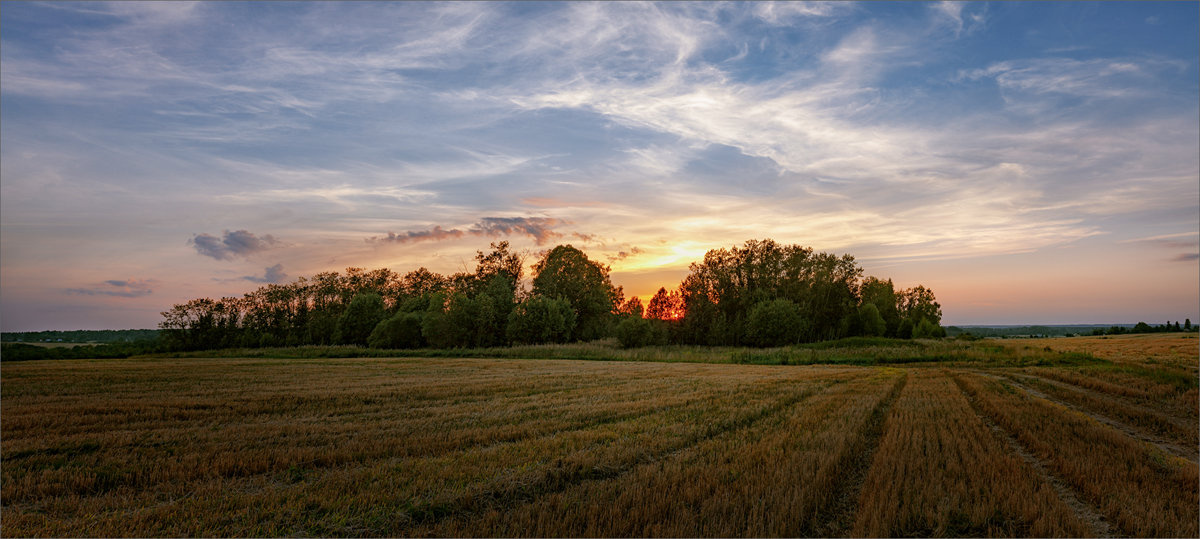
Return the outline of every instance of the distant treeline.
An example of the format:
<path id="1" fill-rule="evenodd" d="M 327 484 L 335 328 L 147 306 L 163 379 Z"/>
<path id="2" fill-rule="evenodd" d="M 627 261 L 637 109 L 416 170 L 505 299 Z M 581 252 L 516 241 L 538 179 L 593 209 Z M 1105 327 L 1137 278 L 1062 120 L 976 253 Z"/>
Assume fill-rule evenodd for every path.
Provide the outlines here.
<path id="1" fill-rule="evenodd" d="M 125 358 L 136 355 L 151 354 L 169 351 L 158 339 L 143 341 L 61 347 L 49 347 L 17 342 L 5 342 L 0 345 L 0 360 L 7 362 L 48 359 L 96 359 Z"/>
<path id="2" fill-rule="evenodd" d="M 980 338 L 995 337 L 1005 338 L 1022 337 L 1053 337 L 1087 335 L 1111 335 L 1174 332 L 1193 332 L 1199 330 L 1188 319 L 1183 323 L 1177 322 L 1154 326 L 1142 322 L 1128 325 L 1068 325 L 998 326 L 977 326 L 967 327 L 949 326 L 945 328 L 949 337 L 976 337 Z"/>
<path id="3" fill-rule="evenodd" d="M 1197 327 L 1192 326 L 1190 319 L 1186 319 L 1182 326 L 1177 320 L 1174 324 L 1169 321 L 1162 325 L 1152 326 L 1144 322 L 1139 322 L 1135 325 L 1131 327 L 1119 326 L 1112 326 L 1108 328 L 1098 328 L 1092 331 L 1091 335 L 1109 335 L 1132 334 L 1158 333 L 1175 332 L 1190 332 L 1197 331 Z"/>
<path id="4" fill-rule="evenodd" d="M 140 341 L 154 340 L 158 338 L 159 330 L 155 329 L 129 329 L 125 330 L 81 330 L 59 331 L 15 332 L 5 332 L 0 335 L 0 342 L 53 342 L 76 343 L 126 343 Z"/>
<path id="5" fill-rule="evenodd" d="M 866 277 L 851 255 L 836 256 L 797 245 L 784 246 L 770 240 L 752 240 L 739 247 L 710 250 L 675 290 L 662 289 L 644 305 L 638 297 L 625 299 L 623 289 L 610 283 L 609 269 L 570 245 L 557 245 L 534 264 L 530 289 L 523 287 L 524 256 L 510 251 L 508 242 L 492 243 L 490 252 L 477 252 L 475 271 L 443 276 L 423 267 L 402 275 L 387 269 L 348 268 L 345 273 L 325 272 L 287 284 L 269 284 L 238 298 L 198 298 L 164 311 L 160 339 L 172 350 L 348 344 L 385 348 L 475 348 L 525 344 L 558 343 L 616 337 L 625 346 L 672 344 L 775 346 L 856 336 L 881 336 L 903 338 L 944 336 L 941 309 L 932 291 L 922 286 L 897 291 L 890 280 Z"/>

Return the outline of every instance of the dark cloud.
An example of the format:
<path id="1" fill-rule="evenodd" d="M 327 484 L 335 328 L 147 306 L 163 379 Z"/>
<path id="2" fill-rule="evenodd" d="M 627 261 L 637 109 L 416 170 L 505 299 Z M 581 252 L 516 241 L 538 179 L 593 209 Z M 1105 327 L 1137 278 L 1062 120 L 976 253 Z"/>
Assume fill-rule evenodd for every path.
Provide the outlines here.
<path id="1" fill-rule="evenodd" d="M 204 233 L 196 235 L 189 243 L 195 246 L 199 254 L 219 260 L 230 260 L 239 256 L 243 257 L 269 249 L 278 243 L 277 239 L 268 234 L 260 237 L 246 230 L 229 231 L 225 230 L 221 238 Z"/>
<path id="2" fill-rule="evenodd" d="M 436 226 L 429 230 L 413 231 L 397 234 L 389 231 L 385 237 L 374 237 L 367 241 L 380 241 L 398 243 L 405 243 L 425 241 L 439 241 L 447 239 L 463 237 L 464 232 L 457 229 L 446 230 L 439 226 Z"/>
<path id="3" fill-rule="evenodd" d="M 467 235 L 476 236 L 495 236 L 526 235 L 532 237 L 539 246 L 553 240 L 562 237 L 561 233 L 555 232 L 552 228 L 567 222 L 556 218 L 535 218 L 514 217 L 510 218 L 486 217 L 465 230 L 457 229 L 444 229 L 439 225 L 427 230 L 410 231 L 398 234 L 389 231 L 386 236 L 368 238 L 368 242 L 408 243 L 424 241 L 437 241 L 460 238 Z"/>
<path id="4" fill-rule="evenodd" d="M 265 269 L 265 273 L 263 277 L 255 276 L 245 276 L 241 279 L 248 281 L 258 283 L 279 283 L 285 280 L 288 276 L 283 270 L 283 265 L 280 263 Z"/>
<path id="5" fill-rule="evenodd" d="M 1176 262 L 1188 262 L 1193 261 L 1200 260 L 1200 253 L 1182 253 L 1171 259 Z"/>
<path id="6" fill-rule="evenodd" d="M 504 218 L 484 218 L 472 227 L 471 233 L 490 236 L 511 235 L 527 235 L 533 238 L 538 245 L 543 245 L 549 241 L 562 237 L 562 234 L 552 231 L 553 227 L 564 223 L 563 221 L 553 218 L 524 218 L 520 217 Z"/>
<path id="7" fill-rule="evenodd" d="M 644 252 L 641 248 L 635 246 L 628 251 L 619 251 L 616 255 L 612 255 L 608 256 L 609 261 L 612 262 L 623 260 L 630 257 L 635 256 Z"/>
<path id="8" fill-rule="evenodd" d="M 130 279 L 126 280 L 109 280 L 99 285 L 88 288 L 70 288 L 65 291 L 70 294 L 94 296 L 108 296 L 132 298 L 148 295 L 154 293 L 151 288 L 152 282 L 147 280 Z"/>

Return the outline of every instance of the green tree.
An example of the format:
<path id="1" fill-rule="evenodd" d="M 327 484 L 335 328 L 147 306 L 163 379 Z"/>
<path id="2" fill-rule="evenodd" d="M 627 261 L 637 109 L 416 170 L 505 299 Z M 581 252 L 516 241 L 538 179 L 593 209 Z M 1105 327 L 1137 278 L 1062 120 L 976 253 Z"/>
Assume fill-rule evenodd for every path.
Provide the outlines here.
<path id="1" fill-rule="evenodd" d="M 610 268 L 597 262 L 589 260 L 583 252 L 569 245 L 559 245 L 550 251 L 533 267 L 535 274 L 532 284 L 532 294 L 551 298 L 565 299 L 575 314 L 574 324 L 569 333 L 574 339 L 591 340 L 604 337 L 618 307 L 618 290 L 612 285 L 609 275 Z"/>
<path id="2" fill-rule="evenodd" d="M 898 299 L 891 279 L 883 280 L 872 276 L 865 278 L 860 286 L 861 305 L 873 304 L 885 322 L 885 331 L 879 335 L 890 336 L 895 336 L 901 317 L 897 305 Z"/>
<path id="3" fill-rule="evenodd" d="M 507 323 L 507 336 L 513 343 L 528 344 L 559 343 L 568 341 L 575 323 L 575 312 L 567 300 L 534 295 L 517 305 L 510 314 Z"/>
<path id="4" fill-rule="evenodd" d="M 378 293 L 366 292 L 356 295 L 342 314 L 337 320 L 334 340 L 341 344 L 348 344 L 367 345 L 370 334 L 379 323 L 387 317 L 387 312 L 382 298 Z"/>
<path id="5" fill-rule="evenodd" d="M 747 322 L 747 335 L 749 344 L 762 347 L 781 346 L 798 342 L 805 329 L 799 306 L 787 299 L 776 299 L 757 303 L 750 311 Z"/>
<path id="6" fill-rule="evenodd" d="M 904 291 L 900 295 L 900 310 L 903 317 L 911 320 L 914 327 L 922 320 L 928 320 L 934 325 L 939 325 L 942 317 L 941 305 L 937 302 L 932 291 L 920 285 Z"/>

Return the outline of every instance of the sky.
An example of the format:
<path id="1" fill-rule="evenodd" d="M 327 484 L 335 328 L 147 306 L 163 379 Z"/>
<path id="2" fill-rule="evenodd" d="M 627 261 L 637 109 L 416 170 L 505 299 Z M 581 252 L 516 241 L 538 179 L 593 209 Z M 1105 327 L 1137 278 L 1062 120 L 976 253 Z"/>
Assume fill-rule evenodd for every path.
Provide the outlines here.
<path id="1" fill-rule="evenodd" d="M 764 238 L 855 257 L 867 275 L 892 278 L 899 289 L 924 284 L 938 296 L 946 325 L 1200 321 L 1200 16 L 1197 2 L 939 3 L 569 3 L 5 2 L 0 13 L 0 327 L 5 331 L 155 327 L 170 306 L 198 297 L 238 296 L 266 284 L 351 267 L 472 271 L 475 253 L 500 240 L 529 253 L 528 263 L 556 244 L 571 244 L 611 267 L 612 281 L 645 301 L 661 286 L 674 288 L 706 251 Z"/>

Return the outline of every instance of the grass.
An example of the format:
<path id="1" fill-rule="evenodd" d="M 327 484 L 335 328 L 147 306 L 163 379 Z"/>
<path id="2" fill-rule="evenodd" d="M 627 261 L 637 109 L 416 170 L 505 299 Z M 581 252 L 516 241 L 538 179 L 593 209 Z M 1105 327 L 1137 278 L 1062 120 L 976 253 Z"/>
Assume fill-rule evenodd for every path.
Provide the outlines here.
<path id="1" fill-rule="evenodd" d="M 1137 363 L 1096 348 L 1078 350 L 1072 338 L 1047 341 L 846 341 L 780 349 L 618 348 L 610 343 L 521 348 L 520 354 L 537 360 L 499 358 L 265 357 L 274 354 L 323 354 L 336 349 L 263 349 L 258 357 L 151 358 L 7 362 L 0 371 L 0 487 L 2 536 L 737 536 L 958 535 L 1091 536 L 1101 531 L 1069 493 L 1103 517 L 1115 536 L 1195 536 L 1200 518 L 1196 462 L 1168 449 L 1196 449 L 1196 383 L 1179 378 L 1184 360 Z M 622 359 L 615 362 L 548 359 L 556 352 Z M 1171 344 L 1146 339 L 1147 348 L 1171 357 Z M 1174 444 L 1166 449 L 1138 435 L 1143 430 Z M 735 352 L 764 365 L 734 364 Z"/>

